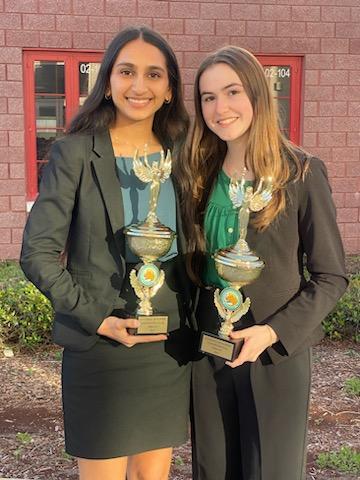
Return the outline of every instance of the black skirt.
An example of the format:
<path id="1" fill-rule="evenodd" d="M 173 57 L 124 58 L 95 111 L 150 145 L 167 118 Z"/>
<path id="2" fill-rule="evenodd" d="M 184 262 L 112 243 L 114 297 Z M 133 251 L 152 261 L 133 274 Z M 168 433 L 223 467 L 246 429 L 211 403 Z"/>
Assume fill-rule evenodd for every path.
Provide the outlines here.
<path id="1" fill-rule="evenodd" d="M 170 332 L 168 341 L 134 345 L 131 349 L 100 335 L 98 341 L 89 351 L 74 352 L 65 348 L 63 356 L 62 381 L 66 452 L 74 456 L 82 458 L 104 459 L 131 455 L 150 450 L 180 445 L 188 439 L 188 421 L 191 359 L 194 340 L 187 322 L 179 289 L 174 281 L 178 261 L 174 260 L 166 264 L 166 282 L 154 298 L 154 307 L 169 315 Z M 129 284 L 127 273 L 121 296 L 122 304 L 128 314 L 132 314 L 136 304 L 136 298 Z M 176 278 L 181 281 L 181 275 Z"/>

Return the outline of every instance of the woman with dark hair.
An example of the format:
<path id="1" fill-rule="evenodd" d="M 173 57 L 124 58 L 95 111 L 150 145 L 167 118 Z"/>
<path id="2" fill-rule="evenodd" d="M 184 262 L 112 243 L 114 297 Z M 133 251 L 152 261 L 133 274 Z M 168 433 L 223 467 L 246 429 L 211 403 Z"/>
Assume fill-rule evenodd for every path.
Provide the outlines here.
<path id="1" fill-rule="evenodd" d="M 196 115 L 190 155 L 187 166 L 189 181 L 185 205 L 186 225 L 189 242 L 189 271 L 200 288 L 196 310 L 197 330 L 217 333 L 220 320 L 214 304 L 214 289 L 229 286 L 217 273 L 213 257 L 215 251 L 235 244 L 247 225 L 239 225 L 238 212 L 229 197 L 230 179 L 242 177 L 241 184 L 250 192 L 257 189 L 262 178 L 272 178 L 272 194 L 266 207 L 257 213 L 251 213 L 246 239 L 247 246 L 264 261 L 265 266 L 258 279 L 242 288 L 243 295 L 251 299 L 250 310 L 236 323 L 230 338 L 243 342 L 240 352 L 233 362 L 213 356 L 201 356 L 193 364 L 193 480 L 301 480 L 305 478 L 306 435 L 310 387 L 311 346 L 322 337 L 321 321 L 329 313 L 347 286 L 343 250 L 324 164 L 287 140 L 281 132 L 269 86 L 261 65 L 252 54 L 241 48 L 229 46 L 209 55 L 200 66 L 195 81 L 195 97 Z M 309 277 L 304 275 L 304 253 Z"/>
<path id="2" fill-rule="evenodd" d="M 189 398 L 190 344 L 188 340 L 190 309 L 189 285 L 182 260 L 184 244 L 176 190 L 177 158 L 184 144 L 189 122 L 183 102 L 179 69 L 174 53 L 162 37 L 146 27 L 133 27 L 120 32 L 113 40 L 105 53 L 95 86 L 64 137 L 54 144 L 41 182 L 39 196 L 32 209 L 25 229 L 21 265 L 26 275 L 51 301 L 55 311 L 53 334 L 55 342 L 63 347 L 62 381 L 66 452 L 78 458 L 80 480 L 164 480 L 168 478 L 172 448 L 186 441 Z M 129 280 L 129 273 L 141 260 L 129 250 L 124 233 L 125 226 L 144 220 L 148 210 L 150 186 L 139 181 L 133 170 L 134 150 L 145 154 L 150 165 L 160 159 L 162 151 L 171 149 L 173 160 L 173 175 L 162 184 L 158 202 L 158 219 L 177 232 L 177 237 L 168 253 L 160 259 L 162 269 L 165 273 L 165 282 L 152 301 L 154 308 L 167 313 L 169 320 L 169 334 L 141 336 L 130 333 L 140 324 L 134 315 L 137 299 Z"/>

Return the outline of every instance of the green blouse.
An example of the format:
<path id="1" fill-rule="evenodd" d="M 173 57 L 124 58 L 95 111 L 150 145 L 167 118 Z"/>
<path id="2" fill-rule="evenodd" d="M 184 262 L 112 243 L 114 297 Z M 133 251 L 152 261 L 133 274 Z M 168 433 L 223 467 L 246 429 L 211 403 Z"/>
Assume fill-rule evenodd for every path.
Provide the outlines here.
<path id="1" fill-rule="evenodd" d="M 204 226 L 207 248 L 207 257 L 202 279 L 204 284 L 223 288 L 228 286 L 228 282 L 224 281 L 218 276 L 212 256 L 215 251 L 222 248 L 235 244 L 239 237 L 238 224 L 238 214 L 239 208 L 234 207 L 229 197 L 228 189 L 229 190 L 230 179 L 222 169 L 219 173 L 207 205 L 204 222 Z M 247 181 L 246 184 L 251 185 L 252 181 Z"/>

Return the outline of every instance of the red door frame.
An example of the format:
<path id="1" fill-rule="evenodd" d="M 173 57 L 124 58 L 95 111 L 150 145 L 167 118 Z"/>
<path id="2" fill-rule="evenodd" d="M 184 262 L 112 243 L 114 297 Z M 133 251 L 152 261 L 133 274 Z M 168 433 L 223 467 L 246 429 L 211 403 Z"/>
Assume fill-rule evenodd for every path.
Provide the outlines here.
<path id="1" fill-rule="evenodd" d="M 78 66 L 79 62 L 100 62 L 104 52 L 86 52 L 66 50 L 66 51 L 51 50 L 47 51 L 41 50 L 24 50 L 23 55 L 24 83 L 25 134 L 26 169 L 27 179 L 27 198 L 30 202 L 35 199 L 38 193 L 37 170 L 36 133 L 35 83 L 34 66 L 34 61 L 57 61 L 64 62 L 65 78 L 65 122 L 67 126 L 79 107 L 79 95 Z"/>
<path id="2" fill-rule="evenodd" d="M 291 70 L 290 83 L 290 114 L 289 137 L 292 142 L 299 145 L 301 136 L 300 134 L 302 97 L 302 74 L 303 58 L 302 56 L 280 55 L 272 56 L 274 55 L 256 55 L 257 58 L 264 67 L 269 66 L 274 66 L 289 65 Z"/>

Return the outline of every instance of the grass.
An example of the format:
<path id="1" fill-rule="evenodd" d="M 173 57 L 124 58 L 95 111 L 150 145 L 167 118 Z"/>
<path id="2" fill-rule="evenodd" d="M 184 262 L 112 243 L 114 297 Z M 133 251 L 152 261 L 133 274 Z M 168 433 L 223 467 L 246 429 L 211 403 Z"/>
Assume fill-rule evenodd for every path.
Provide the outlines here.
<path id="1" fill-rule="evenodd" d="M 173 459 L 173 463 L 177 466 L 183 466 L 185 463 L 183 459 L 180 455 L 176 455 Z"/>
<path id="2" fill-rule="evenodd" d="M 70 455 L 64 450 L 62 452 L 62 456 L 65 460 L 69 461 L 73 461 L 74 459 L 75 458 Z"/>
<path id="3" fill-rule="evenodd" d="M 353 377 L 346 380 L 344 385 L 344 389 L 347 394 L 351 396 L 360 396 L 360 377 Z"/>
<path id="4" fill-rule="evenodd" d="M 23 445 L 25 445 L 31 443 L 33 440 L 32 436 L 29 433 L 25 432 L 18 432 L 16 435 L 16 439 Z"/>
<path id="5" fill-rule="evenodd" d="M 317 465 L 322 469 L 333 469 L 339 472 L 343 473 L 356 474 L 360 474 L 360 452 L 353 449 L 348 446 L 342 446 L 339 451 L 335 452 L 336 451 L 324 452 L 319 454 L 316 461 Z"/>

